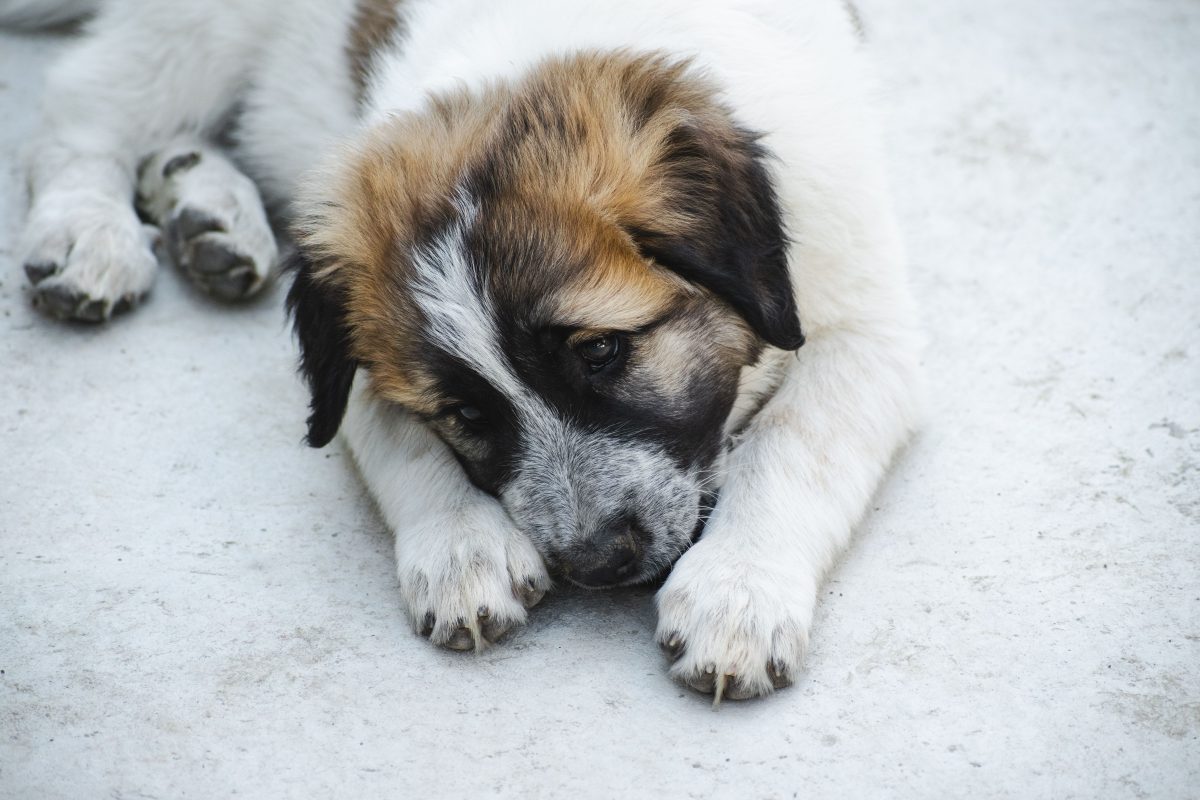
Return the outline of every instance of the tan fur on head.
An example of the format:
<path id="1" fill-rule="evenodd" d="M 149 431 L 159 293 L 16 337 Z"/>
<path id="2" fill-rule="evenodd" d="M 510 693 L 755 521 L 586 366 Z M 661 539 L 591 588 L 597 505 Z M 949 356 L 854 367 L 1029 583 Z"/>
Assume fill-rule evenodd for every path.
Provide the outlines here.
<path id="1" fill-rule="evenodd" d="M 307 208 L 309 221 L 300 232 L 301 244 L 326 264 L 316 277 L 336 283 L 345 293 L 355 357 L 367 366 L 379 392 L 396 401 L 427 412 L 439 402 L 415 348 L 423 319 L 409 296 L 413 266 L 410 250 L 434 227 L 460 212 L 453 205 L 463 192 L 486 194 L 487 213 L 478 220 L 479 235 L 500 242 L 537 233 L 546 251 L 536 264 L 488 264 L 487 285 L 496 297 L 527 298 L 540 323 L 599 330 L 633 330 L 652 322 L 684 299 L 710 295 L 641 255 L 630 231 L 652 230 L 671 236 L 704 236 L 703 220 L 690 212 L 692 186 L 680 186 L 677 176 L 682 164 L 691 180 L 709 181 L 719 191 L 709 161 L 712 150 L 736 160 L 737 132 L 710 85 L 684 62 L 656 55 L 612 52 L 548 60 L 518 83 L 496 83 L 477 93 L 461 90 L 431 97 L 422 111 L 399 114 L 373 128 L 334 170 L 331 196 Z M 702 140 L 708 159 L 690 151 Z"/>

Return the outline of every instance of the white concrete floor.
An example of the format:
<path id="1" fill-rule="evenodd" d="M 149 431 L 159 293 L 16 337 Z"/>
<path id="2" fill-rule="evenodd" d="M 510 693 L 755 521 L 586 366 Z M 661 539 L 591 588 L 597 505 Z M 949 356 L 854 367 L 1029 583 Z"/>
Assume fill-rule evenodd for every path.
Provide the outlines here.
<path id="1" fill-rule="evenodd" d="M 551 596 L 513 640 L 478 657 L 436 651 L 410 632 L 397 603 L 389 540 L 339 446 L 316 452 L 301 446 L 305 401 L 280 307 L 281 289 L 248 308 L 215 307 L 165 269 L 147 306 L 105 328 L 64 326 L 33 314 L 12 246 L 23 202 L 13 156 L 29 129 L 42 75 L 61 38 L 0 34 L 0 796 L 26 798 L 489 796 L 556 797 L 1200 797 L 1200 6 L 1192 0 L 920 0 L 860 2 L 881 62 L 895 185 L 929 331 L 930 421 L 880 493 L 848 556 L 829 581 L 804 679 L 772 699 L 711 710 L 706 700 L 670 683 L 654 644 L 651 592 Z"/>

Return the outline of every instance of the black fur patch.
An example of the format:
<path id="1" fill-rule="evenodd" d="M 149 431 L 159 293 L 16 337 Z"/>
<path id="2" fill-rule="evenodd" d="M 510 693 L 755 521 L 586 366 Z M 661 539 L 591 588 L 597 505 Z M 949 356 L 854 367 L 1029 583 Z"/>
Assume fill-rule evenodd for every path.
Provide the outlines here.
<path id="1" fill-rule="evenodd" d="M 469 425 L 457 417 L 454 406 L 445 407 L 440 415 L 426 419 L 451 446 L 452 450 L 472 482 L 482 490 L 495 495 L 510 478 L 512 466 L 511 459 L 520 444 L 516 415 L 508 400 L 485 379 L 458 358 L 440 349 L 433 342 L 427 342 L 425 348 L 428 359 L 426 366 L 437 379 L 439 390 L 457 404 L 472 406 L 483 413 L 483 422 L 478 425 Z"/>
<path id="2" fill-rule="evenodd" d="M 306 442 L 313 447 L 322 447 L 330 442 L 338 430 L 345 411 L 357 364 L 350 354 L 350 334 L 346 319 L 345 299 L 336 287 L 316 282 L 313 276 L 314 264 L 298 249 L 285 261 L 284 270 L 294 272 L 295 276 L 287 298 L 287 308 L 292 317 L 301 350 L 301 370 L 308 384 L 311 395 Z"/>
<path id="3" fill-rule="evenodd" d="M 680 236 L 638 227 L 629 230 L 642 255 L 715 293 L 730 304 L 765 341 L 778 348 L 795 351 L 804 341 L 788 268 L 787 252 L 789 244 L 773 183 L 764 163 L 768 156 L 755 135 L 738 128 L 735 146 L 708 141 L 706 132 L 696 127 L 682 126 L 673 134 L 663 160 L 672 170 L 681 209 L 700 223 L 701 236 Z"/>
<path id="4" fill-rule="evenodd" d="M 630 360 L 638 358 L 642 337 L 661 325 L 683 325 L 689 329 L 703 329 L 708 312 L 706 303 L 679 306 L 644 330 L 623 332 L 620 355 L 602 370 L 594 371 L 567 342 L 574 329 L 543 324 L 535 298 L 556 290 L 548 281 L 563 258 L 552 237 L 518 217 L 493 211 L 491 198 L 479 201 L 478 220 L 463 238 L 467 259 L 486 275 L 483 280 L 490 297 L 504 356 L 519 379 L 564 421 L 583 433 L 660 446 L 682 470 L 710 464 L 719 450 L 723 425 L 736 397 L 739 365 L 720 359 L 696 359 L 683 405 L 659 394 L 652 386 L 629 383 L 626 373 Z M 435 426 L 450 443 L 473 482 L 483 490 L 496 494 L 507 484 L 525 446 L 516 409 L 479 374 L 429 340 L 422 350 L 442 392 L 458 401 L 481 409 L 490 422 L 474 432 L 449 419 Z M 564 270 L 568 273 L 583 273 L 588 267 L 582 263 Z M 706 352 L 698 342 L 697 355 Z"/>

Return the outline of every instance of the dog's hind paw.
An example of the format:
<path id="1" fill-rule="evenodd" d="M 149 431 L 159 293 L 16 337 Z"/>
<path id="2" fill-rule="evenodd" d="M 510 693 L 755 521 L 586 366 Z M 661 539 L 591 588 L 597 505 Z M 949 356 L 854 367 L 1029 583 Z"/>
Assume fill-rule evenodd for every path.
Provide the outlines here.
<path id="1" fill-rule="evenodd" d="M 157 266 L 154 247 L 159 235 L 158 228 L 140 223 L 131 208 L 120 203 L 99 202 L 82 194 L 61 193 L 39 198 L 32 209 L 22 242 L 24 271 L 33 289 L 31 296 L 34 306 L 48 315 L 61 319 L 101 322 L 132 307 L 148 293 L 153 285 Z"/>
<path id="2" fill-rule="evenodd" d="M 213 150 L 189 146 L 184 142 L 165 149 L 142 165 L 138 188 L 139 206 L 163 227 L 168 254 L 181 271 L 199 288 L 218 299 L 233 301 L 251 297 L 266 285 L 273 272 L 277 256 L 277 246 L 255 185 L 222 155 Z"/>

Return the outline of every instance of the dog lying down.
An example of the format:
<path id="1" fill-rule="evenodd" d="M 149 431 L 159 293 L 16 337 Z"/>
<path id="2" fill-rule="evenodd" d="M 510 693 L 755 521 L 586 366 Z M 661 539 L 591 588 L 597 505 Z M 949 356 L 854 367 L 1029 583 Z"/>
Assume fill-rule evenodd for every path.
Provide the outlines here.
<path id="1" fill-rule="evenodd" d="M 637 584 L 669 574 L 657 596 L 659 641 L 672 656 L 671 675 L 718 700 L 767 694 L 793 681 L 803 661 L 818 588 L 917 416 L 914 316 L 877 150 L 864 56 L 850 11 L 840 0 L 611 0 L 427 0 L 113 0 L 50 74 L 41 130 L 28 155 L 32 202 L 22 256 L 35 304 L 55 317 L 101 321 L 141 301 L 154 282 L 156 236 L 190 280 L 221 299 L 255 294 L 275 270 L 276 248 L 261 196 L 290 221 L 296 243 L 289 299 L 311 397 L 308 442 L 320 448 L 341 431 L 395 538 L 400 587 L 413 627 L 439 646 L 477 650 L 518 627 L 555 579 L 593 588 Z M 9 0 L 8 17 L 69 15 L 83 0 L 38 4 Z"/>

